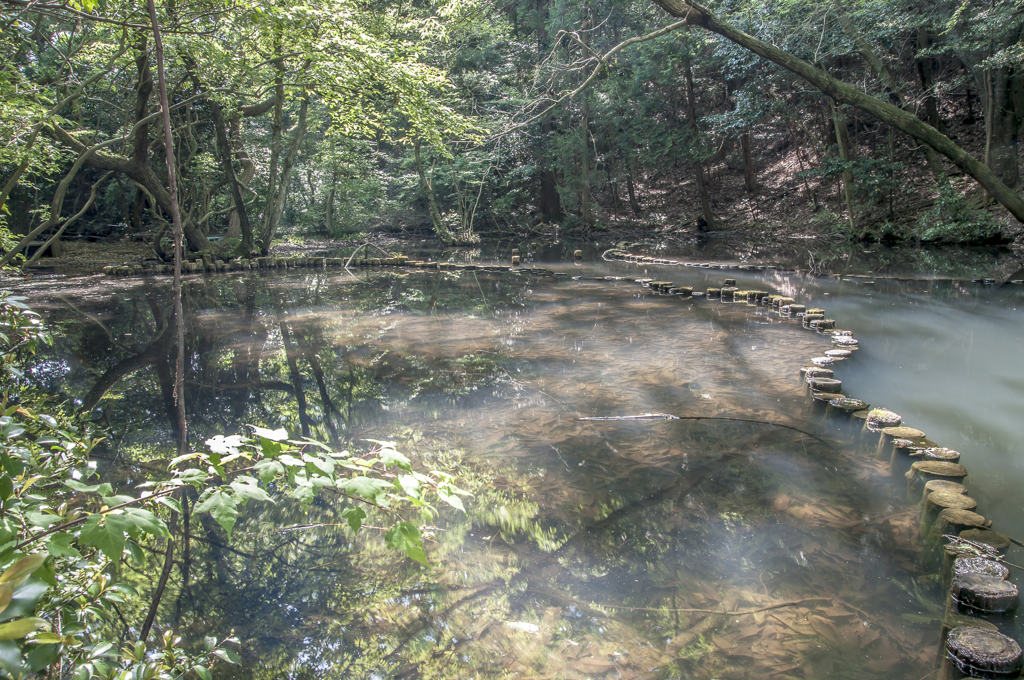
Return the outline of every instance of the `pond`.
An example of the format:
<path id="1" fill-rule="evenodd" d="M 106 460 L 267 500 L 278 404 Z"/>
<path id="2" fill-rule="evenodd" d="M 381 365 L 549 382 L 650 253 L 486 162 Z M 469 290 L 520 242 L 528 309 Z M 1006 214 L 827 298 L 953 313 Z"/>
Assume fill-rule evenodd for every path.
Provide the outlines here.
<path id="1" fill-rule="evenodd" d="M 1024 464 L 1015 454 L 1024 392 L 1024 365 L 1019 361 L 1024 285 L 994 290 L 956 282 L 841 279 L 594 261 L 574 266 L 570 258 L 545 265 L 565 278 L 522 272 L 393 270 L 250 272 L 186 278 L 187 398 L 192 439 L 235 431 L 243 423 L 282 427 L 342 446 L 364 448 L 366 439 L 391 439 L 422 468 L 452 472 L 470 492 L 465 513 L 444 509 L 428 528 L 428 568 L 386 549 L 372 527 L 353 537 L 331 505 L 316 502 L 308 513 L 285 501 L 242 517 L 230 545 L 213 522 L 196 520 L 191 545 L 161 618 L 189 637 L 233 628 L 243 642 L 243 668 L 221 668 L 222 677 L 665 678 L 922 678 L 936 662 L 944 594 L 917 547 L 919 511 L 904 482 L 850 427 L 812 407 L 798 369 L 831 346 L 827 338 L 759 306 L 658 295 L 634 282 L 602 277 L 648 276 L 702 289 L 736 277 L 739 287 L 779 292 L 823 308 L 861 341 L 853 357 L 834 366 L 846 394 L 893 409 L 939 444 L 963 452 L 972 497 L 999 531 L 1024 536 L 1020 489 Z M 59 332 L 54 348 L 40 357 L 30 375 L 42 385 L 76 400 L 113 434 L 98 455 L 103 474 L 127 486 L 161 469 L 172 439 L 170 296 L 167 280 L 86 277 L 37 281 L 23 292 Z M 680 420 L 587 421 L 579 418 L 671 414 Z"/>

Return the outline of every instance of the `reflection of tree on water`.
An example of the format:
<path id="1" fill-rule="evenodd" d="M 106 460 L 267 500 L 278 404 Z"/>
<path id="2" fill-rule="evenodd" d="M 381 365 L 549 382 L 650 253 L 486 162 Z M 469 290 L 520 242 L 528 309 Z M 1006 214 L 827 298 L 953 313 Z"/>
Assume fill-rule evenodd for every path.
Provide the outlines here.
<path id="1" fill-rule="evenodd" d="M 338 445 L 353 435 L 352 428 L 376 422 L 388 404 L 401 404 L 422 394 L 460 392 L 448 361 L 378 350 L 373 341 L 389 332 L 385 314 L 396 312 L 430 314 L 433 310 L 456 306 L 474 291 L 439 287 L 428 278 L 421 287 L 393 284 L 389 281 L 360 283 L 352 300 L 334 297 L 318 283 L 322 276 L 308 276 L 309 287 L 270 285 L 257 277 L 186 282 L 184 301 L 186 320 L 186 394 L 190 420 L 199 438 L 247 422 L 283 424 L 297 431 Z M 83 302 L 84 314 L 103 316 L 111 337 L 101 341 L 97 324 L 87 320 L 65 321 L 61 352 L 82 357 L 66 380 L 65 390 L 83 393 L 81 410 L 104 415 L 116 430 L 130 430 L 126 441 L 162 441 L 147 413 L 173 408 L 169 358 L 174 354 L 173 315 L 167 291 L 146 285 L 136 294 Z M 377 310 L 383 321 L 374 328 L 348 329 L 349 313 L 368 308 Z M 146 341 L 127 344 L 110 342 L 129 333 Z M 152 402 L 159 394 L 163 403 Z"/>
<path id="2" fill-rule="evenodd" d="M 719 677 L 742 673 L 761 678 L 785 664 L 849 667 L 849 677 L 877 677 L 860 666 L 867 659 L 883 661 L 890 673 L 904 670 L 929 650 L 913 630 L 875 610 L 881 594 L 890 602 L 900 594 L 891 584 L 870 581 L 854 563 L 887 560 L 879 548 L 864 540 L 870 529 L 861 518 L 873 509 L 862 506 L 848 480 L 849 463 L 817 446 L 796 457 L 784 435 L 757 436 L 741 449 L 710 451 L 683 474 L 664 467 L 649 470 L 648 486 L 607 493 L 600 503 L 604 510 L 565 533 L 551 534 L 550 512 L 538 512 L 550 500 L 528 492 L 529 480 L 508 469 L 479 472 L 469 517 L 446 515 L 430 552 L 438 567 L 430 572 L 377 549 L 372 535 L 353 542 L 338 526 L 337 507 L 316 504 L 308 515 L 286 503 L 240 525 L 235 553 L 218 556 L 230 584 L 214 578 L 197 585 L 188 596 L 197 632 L 213 620 L 239 630 L 259 664 L 236 677 L 465 677 L 470 668 L 477 678 L 534 672 L 541 677 L 640 676 L 655 669 L 658 677 Z M 798 607 L 743 617 L 720 617 L 699 610 L 748 610 L 790 600 L 808 600 Z M 820 512 L 809 522 L 776 503 L 787 491 L 793 505 Z M 845 518 L 830 516 L 830 508 L 849 506 Z M 279 526 L 299 523 L 313 527 L 282 532 Z M 715 651 L 725 643 L 737 646 L 722 655 Z M 827 633 L 816 633 L 807 621 L 813 621 Z M 850 635 L 852 642 L 844 649 L 840 638 Z"/>
<path id="3" fill-rule="evenodd" d="M 567 347 L 588 343 L 594 328 L 637 324 L 617 336 L 611 352 L 675 319 L 631 316 L 625 303 L 609 304 L 573 327 L 574 309 L 559 307 L 567 293 L 549 294 L 552 310 L 530 321 L 533 334 L 553 339 L 522 348 L 526 397 L 511 385 L 489 390 L 506 355 L 478 339 L 494 337 L 491 325 L 469 332 L 428 334 L 455 320 L 465 332 L 475 315 L 519 328 L 524 283 L 462 277 L 391 278 L 342 286 L 323 286 L 320 274 L 296 279 L 222 278 L 186 287 L 188 398 L 193 431 L 208 435 L 243 422 L 281 426 L 328 441 L 371 436 L 418 438 L 425 413 L 434 434 L 399 447 L 419 454 L 423 468 L 453 470 L 477 493 L 466 516 L 450 512 L 437 519 L 429 571 L 384 549 L 370 527 L 353 540 L 340 515 L 342 499 L 330 494 L 307 510 L 288 499 L 240 521 L 230 545 L 216 522 L 182 520 L 182 545 L 160 618 L 193 635 L 235 628 L 245 642 L 247 664 L 235 677 L 456 677 L 536 674 L 540 677 L 677 677 L 761 677 L 769 667 L 840 664 L 854 677 L 873 678 L 861 655 L 885 660 L 891 673 L 906 668 L 927 645 L 903 645 L 914 629 L 894 630 L 899 613 L 879 614 L 872 603 L 901 598 L 890 581 L 867 576 L 897 572 L 880 547 L 899 548 L 877 508 L 866 507 L 851 462 L 798 435 L 740 424 L 656 423 L 583 427 L 568 416 L 581 407 L 620 410 L 648 398 L 659 408 L 741 408 L 744 413 L 773 408 L 793 372 L 770 356 L 750 355 L 740 332 L 749 321 L 699 320 L 699 339 L 674 326 L 667 349 L 645 340 L 641 357 L 604 376 L 608 365 L 592 361 L 565 377 Z M 161 290 L 147 290 L 145 344 L 97 358 L 88 344 L 94 324 L 71 325 L 60 343 L 104 370 L 99 380 L 73 369 L 67 389 L 87 393 L 115 427 L 134 430 L 129 440 L 143 445 L 166 437 L 146 411 L 167 411 L 158 354 L 173 355 Z M 506 388 L 513 393 L 518 420 L 498 412 L 466 424 L 452 402 L 474 405 Z M 830 600 L 733 620 L 692 610 L 741 610 L 824 594 Z M 130 326 L 133 297 L 98 312 L 118 337 Z M 715 386 L 717 402 L 680 382 L 679 372 L 698 371 L 701 383 Z M 468 444 L 479 454 L 496 450 L 490 459 L 464 460 L 447 447 Z M 700 356 L 676 371 L 670 358 L 686 348 Z M 752 384 L 772 395 L 768 408 L 749 395 Z M 152 588 L 152 565 L 137 574 L 141 590 Z M 564 393 L 577 381 L 585 385 L 586 402 Z M 884 630 L 888 642 L 864 637 L 864 630 Z M 562 410 L 536 395 L 558 394 Z M 756 328 L 759 338 L 787 331 Z M 856 650 L 832 641 L 856 640 Z"/>

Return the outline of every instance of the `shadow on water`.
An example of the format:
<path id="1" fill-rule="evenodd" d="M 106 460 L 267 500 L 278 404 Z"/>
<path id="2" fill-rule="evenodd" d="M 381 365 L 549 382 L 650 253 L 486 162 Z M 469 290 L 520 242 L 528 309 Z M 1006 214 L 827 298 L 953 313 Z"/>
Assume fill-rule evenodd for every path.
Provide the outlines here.
<path id="1" fill-rule="evenodd" d="M 919 678 L 930 670 L 936 656 L 938 600 L 916 562 L 917 515 L 884 463 L 864 454 L 809 406 L 797 369 L 827 346 L 825 339 L 753 306 L 670 301 L 626 282 L 563 281 L 485 272 L 373 274 L 358 278 L 322 273 L 224 276 L 186 282 L 187 399 L 193 438 L 228 432 L 242 422 L 281 426 L 344 446 L 361 446 L 364 438 L 393 439 L 425 469 L 451 470 L 473 494 L 465 514 L 445 510 L 427 526 L 431 567 L 425 569 L 386 550 L 372 527 L 353 538 L 333 504 L 319 500 L 306 512 L 287 498 L 242 518 L 230 545 L 213 521 L 196 519 L 164 617 L 192 637 L 233 627 L 243 641 L 245 665 L 230 677 L 845 678 Z M 131 484 L 160 469 L 174 431 L 169 411 L 169 296 L 166 287 L 144 282 L 116 287 L 87 278 L 79 283 L 54 281 L 35 290 L 60 338 L 34 369 L 34 378 L 71 396 L 114 433 L 104 452 L 104 473 Z M 634 415 L 655 412 L 708 420 L 579 421 L 578 417 Z"/>

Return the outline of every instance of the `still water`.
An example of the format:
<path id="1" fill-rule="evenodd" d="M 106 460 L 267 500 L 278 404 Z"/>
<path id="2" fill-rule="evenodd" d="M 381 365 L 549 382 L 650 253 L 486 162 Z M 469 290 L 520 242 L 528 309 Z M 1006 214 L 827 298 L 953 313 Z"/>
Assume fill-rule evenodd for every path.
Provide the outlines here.
<path id="1" fill-rule="evenodd" d="M 962 451 L 971 494 L 999 531 L 1024 536 L 1019 447 L 1024 375 L 1020 352 L 1024 297 L 1021 287 L 990 290 L 946 282 L 874 282 L 595 261 L 547 265 L 582 280 L 507 273 L 418 271 L 243 273 L 186 280 L 189 421 L 194 439 L 233 431 L 242 423 L 269 425 L 359 449 L 365 439 L 389 439 L 424 468 L 450 471 L 470 490 L 466 513 L 444 511 L 429 525 L 428 568 L 386 550 L 372 527 L 353 537 L 331 503 L 315 503 L 308 513 L 286 501 L 243 517 L 229 546 L 213 522 L 194 520 L 192 549 L 161 618 L 192 637 L 233 628 L 243 642 L 245 667 L 221 670 L 225 677 L 292 678 L 921 678 L 932 671 L 936 656 L 943 595 L 917 549 L 918 514 L 904 484 L 840 425 L 811 408 L 798 368 L 830 347 L 826 338 L 758 307 L 659 296 L 632 282 L 585 280 L 590 277 L 647 275 L 701 288 L 737 277 L 739 287 L 785 293 L 825 310 L 859 338 L 861 350 L 835 368 L 846 394 L 893 409 L 939 444 Z M 171 307 L 166 282 L 86 278 L 39 281 L 23 292 L 59 331 L 54 349 L 40 358 L 31 375 L 50 389 L 77 400 L 113 433 L 100 457 L 104 474 L 128 484 L 160 470 L 171 436 Z M 581 417 L 635 415 L 669 413 L 682 420 L 580 421 Z"/>

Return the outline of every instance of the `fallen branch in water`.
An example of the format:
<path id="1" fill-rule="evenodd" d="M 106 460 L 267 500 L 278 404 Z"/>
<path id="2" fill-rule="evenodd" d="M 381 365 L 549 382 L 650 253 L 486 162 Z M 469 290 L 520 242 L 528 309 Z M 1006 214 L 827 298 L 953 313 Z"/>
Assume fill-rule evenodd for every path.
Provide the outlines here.
<path id="1" fill-rule="evenodd" d="M 799 605 L 810 602 L 832 601 L 830 597 L 815 597 L 798 600 L 788 601 L 755 609 L 728 611 L 694 608 L 650 608 L 604 605 L 598 605 L 608 609 L 638 611 L 666 612 L 697 613 L 717 615 L 739 616 L 753 614 L 771 610 Z"/>
<path id="2" fill-rule="evenodd" d="M 654 414 L 649 413 L 631 416 L 592 417 L 586 417 L 576 418 L 580 421 L 622 421 L 645 420 L 653 420 L 657 419 L 664 420 L 679 420 L 679 417 L 669 414 L 664 414 L 660 413 Z"/>
<path id="3" fill-rule="evenodd" d="M 678 416 L 667 414 L 642 414 L 634 416 L 592 417 L 586 417 L 576 418 L 580 421 L 626 421 L 649 420 L 717 420 L 744 422 L 767 425 L 794 431 L 816 440 L 835 450 L 835 444 L 823 438 L 794 426 L 763 420 L 720 416 L 716 417 L 708 416 Z"/>

